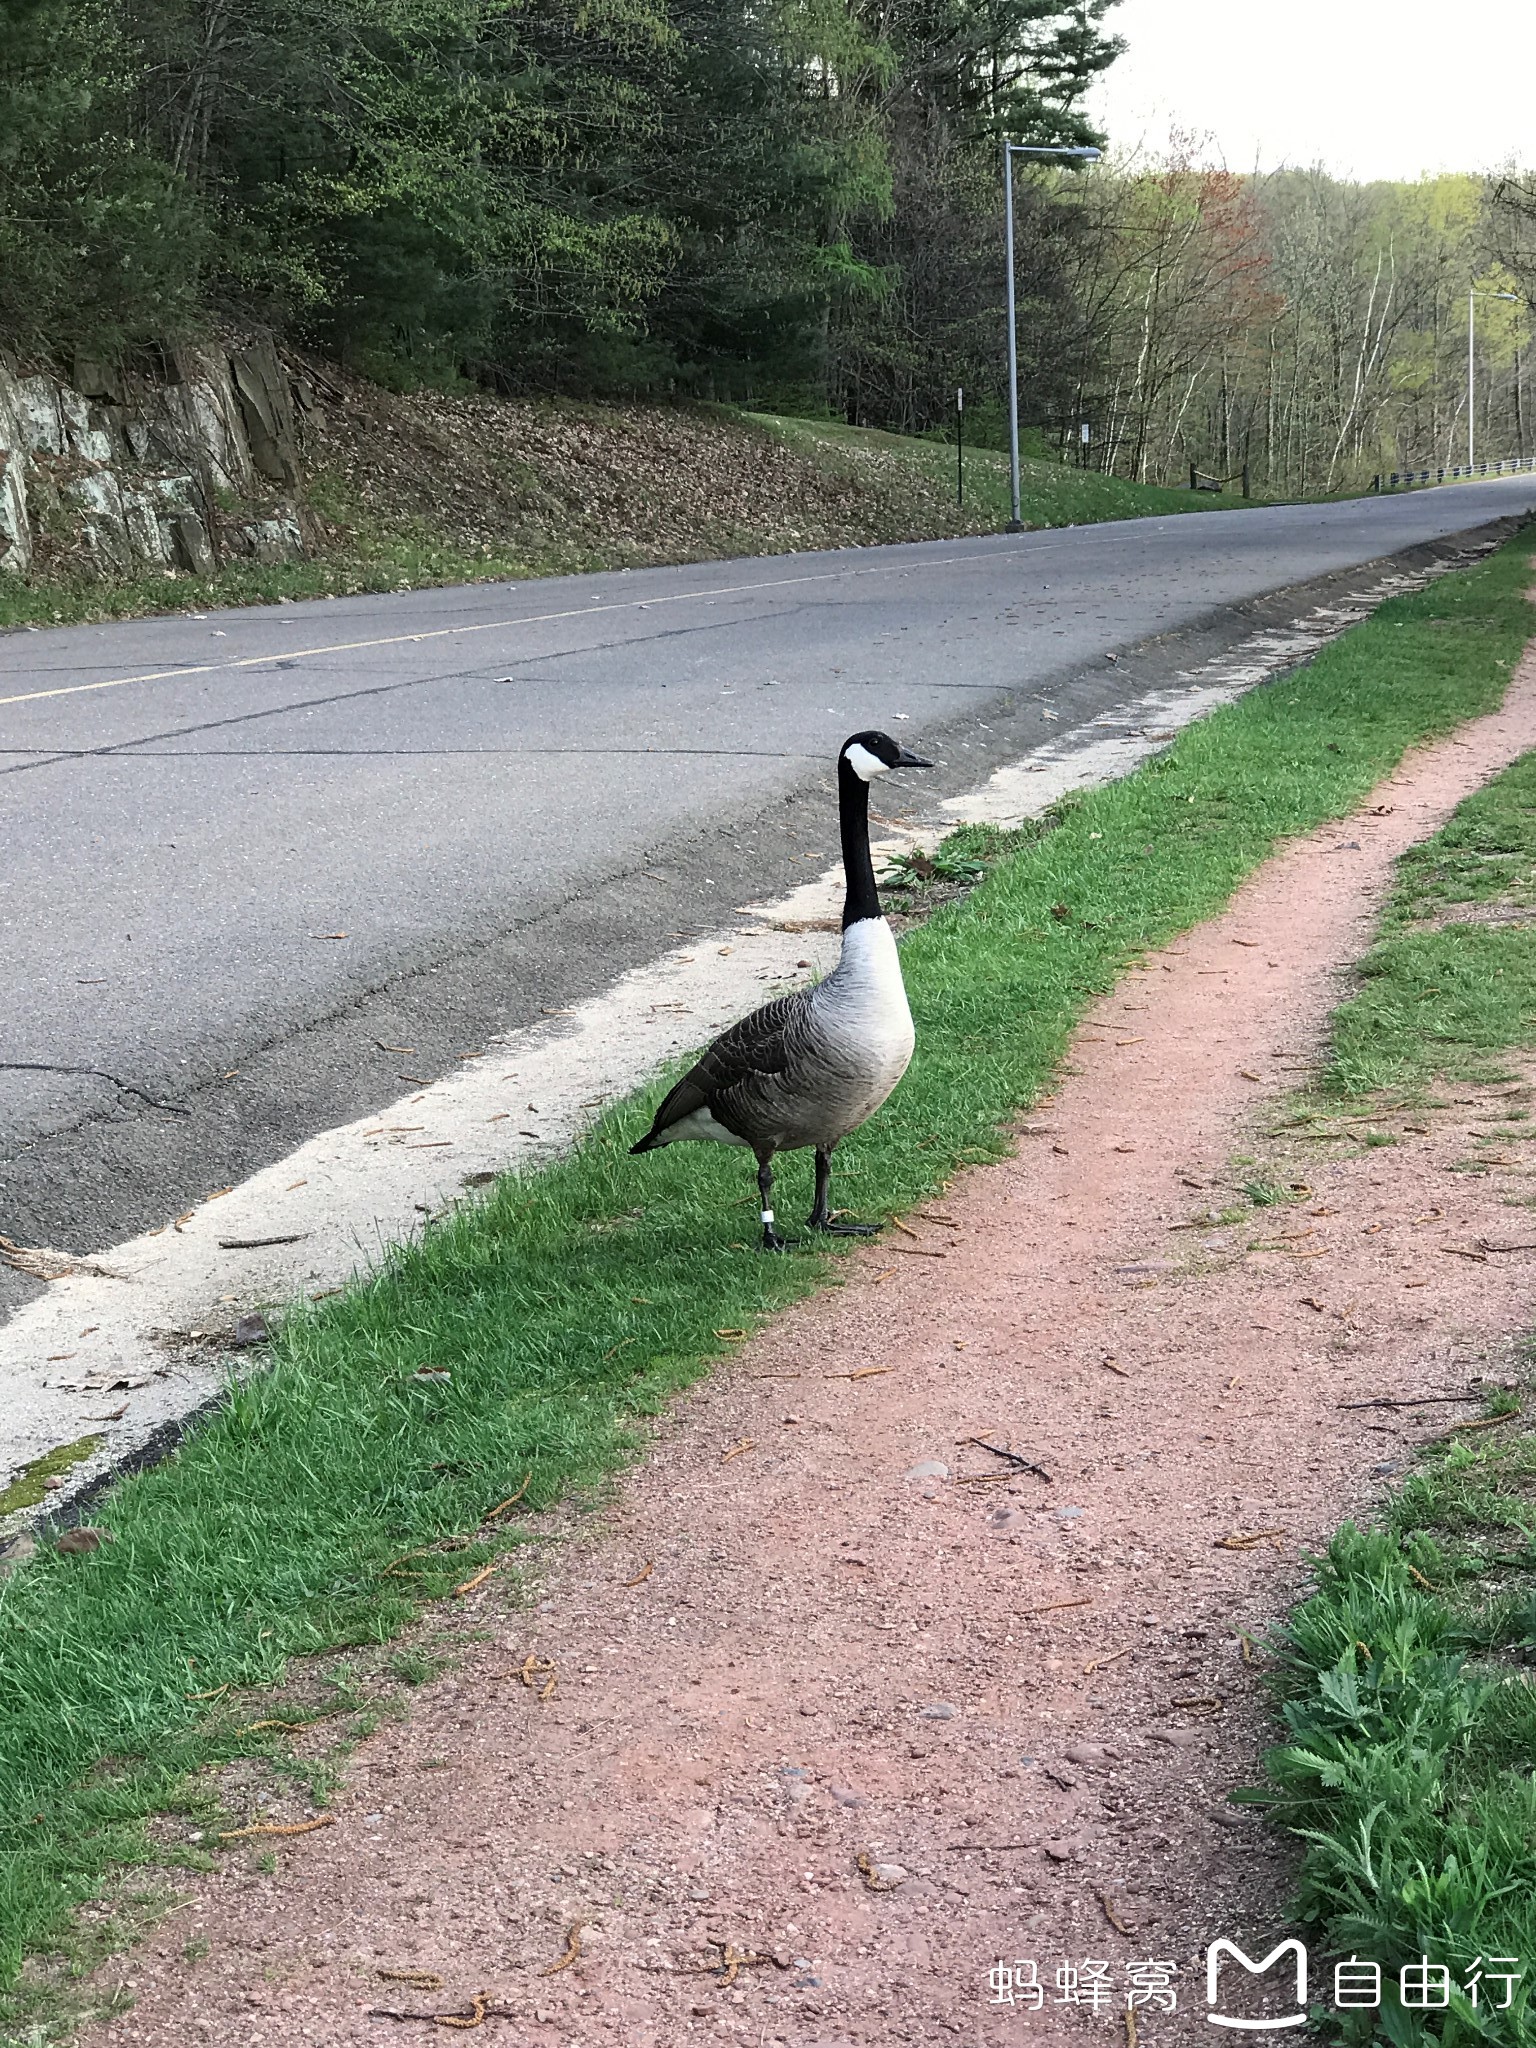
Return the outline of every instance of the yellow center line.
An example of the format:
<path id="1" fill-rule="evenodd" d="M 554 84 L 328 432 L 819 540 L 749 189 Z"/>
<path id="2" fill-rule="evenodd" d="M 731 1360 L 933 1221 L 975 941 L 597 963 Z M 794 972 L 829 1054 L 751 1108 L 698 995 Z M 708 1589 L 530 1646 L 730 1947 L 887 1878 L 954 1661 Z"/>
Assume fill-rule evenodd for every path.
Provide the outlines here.
<path id="1" fill-rule="evenodd" d="M 370 650 L 623 611 L 835 580 L 906 573 L 914 564 L 904 563 L 837 570 L 574 607 L 543 613 L 303 648 L 277 650 L 258 655 L 26 692 L 0 698 L 0 707 L 163 680 L 183 679 L 265 665 L 276 659 L 297 660 L 345 652 Z M 921 567 L 950 566 L 1022 551 L 1015 545 L 927 561 Z M 1032 554 L 1058 550 L 1062 542 L 1029 550 Z"/>

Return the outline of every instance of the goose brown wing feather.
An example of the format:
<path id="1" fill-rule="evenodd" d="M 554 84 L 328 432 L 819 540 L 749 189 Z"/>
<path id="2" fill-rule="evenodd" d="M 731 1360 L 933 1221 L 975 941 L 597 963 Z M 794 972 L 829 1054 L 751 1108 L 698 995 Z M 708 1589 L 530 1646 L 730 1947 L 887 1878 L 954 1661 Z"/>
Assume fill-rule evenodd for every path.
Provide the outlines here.
<path id="1" fill-rule="evenodd" d="M 723 1031 L 662 1101 L 643 1147 L 677 1122 L 707 1106 L 718 1121 L 744 1138 L 751 1136 L 732 1114 L 732 1107 L 761 1080 L 787 1072 L 795 1041 L 806 1017 L 807 991 L 796 991 L 762 1006 Z"/>

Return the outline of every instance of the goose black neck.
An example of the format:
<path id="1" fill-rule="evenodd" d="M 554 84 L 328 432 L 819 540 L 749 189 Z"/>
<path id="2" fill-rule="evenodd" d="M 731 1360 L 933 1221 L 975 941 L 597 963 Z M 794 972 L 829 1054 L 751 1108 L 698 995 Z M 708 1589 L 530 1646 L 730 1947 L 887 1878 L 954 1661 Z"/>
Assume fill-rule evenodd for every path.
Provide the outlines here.
<path id="1" fill-rule="evenodd" d="M 846 891 L 842 923 L 844 930 L 858 921 L 882 916 L 870 851 L 868 822 L 869 788 L 844 758 L 839 760 L 839 807 L 842 856 L 845 871 Z"/>

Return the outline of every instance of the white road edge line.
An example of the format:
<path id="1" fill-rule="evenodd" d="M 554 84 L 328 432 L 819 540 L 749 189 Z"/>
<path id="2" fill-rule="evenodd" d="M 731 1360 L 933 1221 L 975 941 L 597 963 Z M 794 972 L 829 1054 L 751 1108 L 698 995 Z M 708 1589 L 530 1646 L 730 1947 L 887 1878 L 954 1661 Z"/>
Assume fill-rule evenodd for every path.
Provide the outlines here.
<path id="1" fill-rule="evenodd" d="M 283 1159 L 162 1228 L 65 1265 L 73 1268 L 0 1328 L 0 1488 L 44 1454 L 94 1435 L 101 1440 L 37 1506 L 0 1518 L 0 1538 L 53 1510 L 221 1392 L 238 1372 L 259 1368 L 262 1352 L 229 1350 L 231 1327 L 243 1313 L 337 1290 L 486 1178 L 538 1164 L 568 1150 L 605 1104 L 622 1098 L 769 995 L 828 969 L 836 958 L 841 871 L 832 868 L 779 902 L 744 909 L 745 924 L 711 933 L 625 974 L 605 992 L 542 1024 L 507 1033 L 450 1075 L 365 1118 L 318 1134 Z M 1125 776 L 1190 723 L 1314 653 L 1381 605 L 1488 551 L 1490 542 L 1419 571 L 1394 570 L 1286 627 L 1259 632 L 1176 682 L 1058 735 L 969 794 L 941 802 L 942 822 L 898 829 L 876 856 L 932 846 L 961 823 L 1021 824 L 1066 794 Z"/>
<path id="2" fill-rule="evenodd" d="M 294 661 L 334 654 L 416 644 L 615 613 L 826 582 L 900 574 L 916 568 L 965 565 L 1025 551 L 1017 543 L 915 562 L 855 566 L 646 596 L 572 606 L 551 611 L 300 648 L 267 651 L 262 654 L 30 691 L 0 698 L 0 707 L 97 692 L 131 685 L 190 678 L 270 665 L 277 658 Z M 1054 542 L 1027 549 L 1030 558 L 1069 544 Z"/>

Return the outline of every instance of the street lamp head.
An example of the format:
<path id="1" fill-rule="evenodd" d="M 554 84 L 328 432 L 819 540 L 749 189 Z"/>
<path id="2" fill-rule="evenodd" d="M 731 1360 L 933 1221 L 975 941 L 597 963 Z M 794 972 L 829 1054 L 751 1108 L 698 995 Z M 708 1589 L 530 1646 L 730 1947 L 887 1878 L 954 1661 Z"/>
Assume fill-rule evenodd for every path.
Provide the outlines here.
<path id="1" fill-rule="evenodd" d="M 1099 160 L 1103 154 L 1098 146 L 1052 146 L 1019 144 L 1011 141 L 1005 141 L 1005 148 L 1012 154 L 1074 158 L 1085 160 Z"/>

